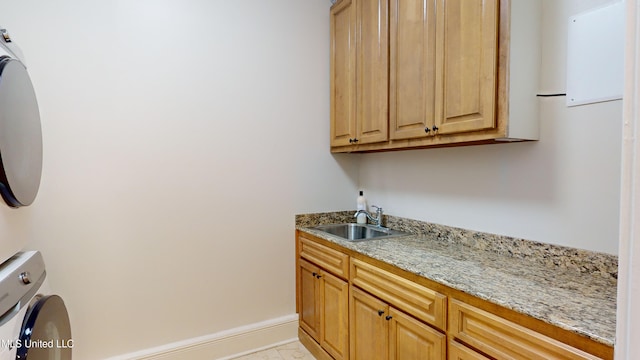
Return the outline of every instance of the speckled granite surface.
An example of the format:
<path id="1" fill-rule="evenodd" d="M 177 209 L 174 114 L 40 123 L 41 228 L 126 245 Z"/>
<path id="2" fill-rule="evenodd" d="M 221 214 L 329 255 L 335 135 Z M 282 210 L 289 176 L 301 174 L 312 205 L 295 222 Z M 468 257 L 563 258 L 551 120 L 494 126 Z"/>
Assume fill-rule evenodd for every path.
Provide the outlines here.
<path id="1" fill-rule="evenodd" d="M 376 259 L 387 262 L 400 268 L 505 307 L 579 334 L 610 346 L 614 346 L 615 336 L 617 273 L 617 257 L 610 255 L 517 239 L 444 226 L 390 216 L 386 217 L 385 226 L 415 234 L 396 238 L 358 242 L 351 242 L 310 228 L 321 224 L 353 222 L 353 210 L 331 213 L 296 215 L 296 228 Z"/>

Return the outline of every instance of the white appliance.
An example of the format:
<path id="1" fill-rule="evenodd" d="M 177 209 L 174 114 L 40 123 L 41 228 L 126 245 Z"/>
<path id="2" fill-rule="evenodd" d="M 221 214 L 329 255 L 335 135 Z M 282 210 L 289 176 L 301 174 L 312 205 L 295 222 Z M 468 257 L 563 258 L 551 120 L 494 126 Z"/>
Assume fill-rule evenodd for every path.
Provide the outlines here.
<path id="1" fill-rule="evenodd" d="M 44 260 L 38 251 L 18 252 L 25 247 L 22 242 L 9 239 L 0 239 L 0 360 L 71 360 L 73 344 L 68 313 L 61 297 L 50 293 L 47 286 Z M 39 189 L 42 166 L 42 137 L 39 111 L 34 89 L 24 64 L 21 51 L 13 42 L 6 30 L 0 27 L 0 195 L 9 207 L 16 208 L 30 205 L 34 200 Z"/>
<path id="2" fill-rule="evenodd" d="M 49 292 L 45 280 L 46 276 L 45 265 L 40 252 L 36 251 L 18 253 L 0 266 L 0 315 L 0 345 L 0 360 L 71 360 L 74 343 L 71 334 L 69 317 L 62 298 Z"/>
<path id="3" fill-rule="evenodd" d="M 35 92 L 25 65 L 21 50 L 15 44 L 5 29 L 0 26 L 0 195 L 9 207 L 16 208 L 30 205 L 34 200 L 39 189 L 42 167 L 42 135 L 39 110 Z M 0 239 L 0 264 L 24 248 L 23 240 L 16 238 Z M 9 214 L 0 221 L 0 225 L 5 221 L 11 221 L 15 219 Z"/>
<path id="4" fill-rule="evenodd" d="M 0 56 L 0 194 L 7 204 L 12 207 L 28 206 L 34 201 L 39 189 L 42 167 L 42 138 L 40 116 L 34 88 L 26 68 L 22 60 L 20 50 L 13 42 L 6 31 L 0 27 L 0 43 L 1 47 Z"/>

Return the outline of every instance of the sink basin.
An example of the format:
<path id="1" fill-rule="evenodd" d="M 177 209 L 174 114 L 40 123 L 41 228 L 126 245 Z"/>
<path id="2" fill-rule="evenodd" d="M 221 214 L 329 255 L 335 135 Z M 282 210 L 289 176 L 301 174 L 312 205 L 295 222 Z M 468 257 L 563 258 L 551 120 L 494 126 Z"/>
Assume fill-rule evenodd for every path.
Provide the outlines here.
<path id="1" fill-rule="evenodd" d="M 408 233 L 377 226 L 351 223 L 344 223 L 342 224 L 332 224 L 316 226 L 313 229 L 319 230 L 342 238 L 349 241 L 360 241 L 395 237 L 409 235 Z"/>

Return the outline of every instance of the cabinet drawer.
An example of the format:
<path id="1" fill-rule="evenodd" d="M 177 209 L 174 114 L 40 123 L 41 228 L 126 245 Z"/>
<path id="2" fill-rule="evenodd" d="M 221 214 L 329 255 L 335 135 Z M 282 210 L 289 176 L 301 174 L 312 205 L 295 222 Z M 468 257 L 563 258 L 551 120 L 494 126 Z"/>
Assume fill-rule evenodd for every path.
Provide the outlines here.
<path id="1" fill-rule="evenodd" d="M 445 331 L 446 317 L 446 296 L 423 286 L 372 265 L 356 259 L 351 259 L 351 280 L 353 284 L 419 319 L 440 329 Z"/>
<path id="2" fill-rule="evenodd" d="M 312 262 L 335 275 L 344 279 L 348 279 L 349 263 L 349 256 L 338 251 L 317 243 L 301 235 L 299 238 L 300 242 L 300 256 Z"/>
<path id="3" fill-rule="evenodd" d="M 563 359 L 599 359 L 599 358 L 524 327 L 495 315 L 456 300 L 450 300 L 450 319 L 449 330 L 451 335 L 462 342 L 492 357 L 500 359 L 536 359 L 540 360 Z"/>
<path id="4" fill-rule="evenodd" d="M 448 360 L 490 360 L 490 359 L 479 353 L 478 353 L 455 341 L 450 340 L 449 342 L 448 351 L 449 355 Z"/>

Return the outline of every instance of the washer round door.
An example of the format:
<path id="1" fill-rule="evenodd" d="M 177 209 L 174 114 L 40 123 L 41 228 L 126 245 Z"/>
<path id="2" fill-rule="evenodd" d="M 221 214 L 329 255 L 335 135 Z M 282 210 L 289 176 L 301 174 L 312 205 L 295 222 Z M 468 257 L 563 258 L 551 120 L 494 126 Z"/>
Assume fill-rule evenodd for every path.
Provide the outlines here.
<path id="1" fill-rule="evenodd" d="M 71 337 L 70 323 L 68 313 L 62 299 L 56 295 L 42 296 L 34 298 L 24 318 L 17 347 L 16 360 L 72 360 L 73 339 Z"/>
<path id="2" fill-rule="evenodd" d="M 0 194 L 8 205 L 12 207 L 18 207 L 30 205 L 36 197 L 40 183 L 42 168 L 42 135 L 39 110 L 34 89 L 25 66 L 18 60 L 3 55 L 0 59 Z"/>

